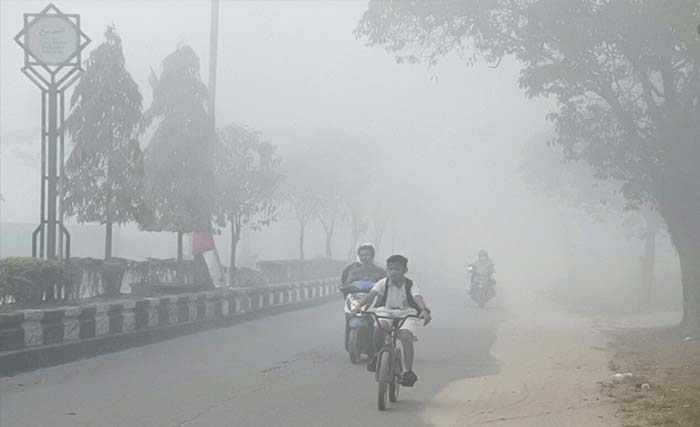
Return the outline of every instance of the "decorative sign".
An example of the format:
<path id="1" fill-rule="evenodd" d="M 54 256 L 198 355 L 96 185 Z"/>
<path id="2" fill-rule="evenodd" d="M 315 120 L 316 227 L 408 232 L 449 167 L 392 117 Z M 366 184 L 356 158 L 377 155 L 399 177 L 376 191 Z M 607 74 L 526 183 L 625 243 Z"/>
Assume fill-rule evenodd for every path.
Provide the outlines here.
<path id="1" fill-rule="evenodd" d="M 43 15 L 35 18 L 30 25 L 26 33 L 26 43 L 28 51 L 33 57 L 47 65 L 59 65 L 64 63 L 70 59 L 76 53 L 80 47 L 80 32 L 72 22 L 63 16 L 51 15 Z"/>
<path id="2" fill-rule="evenodd" d="M 64 152 L 64 113 L 65 109 L 64 92 L 82 75 L 81 53 L 91 40 L 80 30 L 80 16 L 76 14 L 64 14 L 51 3 L 39 13 L 25 13 L 23 17 L 24 26 L 14 39 L 24 51 L 24 66 L 21 70 L 41 91 L 42 108 L 41 113 L 41 135 L 42 153 L 47 153 L 47 159 L 42 158 L 41 167 L 42 184 L 41 189 L 41 212 L 40 223 L 32 235 L 32 253 L 34 257 L 61 258 L 70 258 L 70 234 L 65 228 L 63 220 L 64 216 L 63 204 L 59 202 L 63 197 L 63 189 L 59 182 L 63 178 Z"/>

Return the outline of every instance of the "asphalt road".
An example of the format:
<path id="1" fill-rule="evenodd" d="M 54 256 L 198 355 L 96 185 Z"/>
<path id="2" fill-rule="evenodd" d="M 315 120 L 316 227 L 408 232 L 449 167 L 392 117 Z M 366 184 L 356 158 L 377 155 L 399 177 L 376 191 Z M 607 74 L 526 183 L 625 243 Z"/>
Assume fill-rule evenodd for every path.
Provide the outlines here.
<path id="1" fill-rule="evenodd" d="M 499 362 L 490 355 L 500 324 L 508 314 L 498 307 L 480 311 L 469 303 L 463 291 L 454 289 L 440 292 L 434 289 L 426 295 L 434 317 L 433 323 L 420 332 L 415 367 L 419 380 L 413 388 L 401 388 L 400 401 L 381 414 L 376 407 L 376 381 L 363 365 L 352 365 L 343 347 L 342 299 L 316 307 L 263 318 L 229 327 L 204 332 L 11 377 L 0 380 L 0 427 L 82 426 L 99 427 L 139 426 L 148 427 L 274 426 L 430 426 L 423 413 L 451 410 L 437 407 L 430 401 L 450 383 L 461 379 L 493 375 L 499 371 Z M 460 396 L 453 396 L 455 405 L 460 404 Z"/>

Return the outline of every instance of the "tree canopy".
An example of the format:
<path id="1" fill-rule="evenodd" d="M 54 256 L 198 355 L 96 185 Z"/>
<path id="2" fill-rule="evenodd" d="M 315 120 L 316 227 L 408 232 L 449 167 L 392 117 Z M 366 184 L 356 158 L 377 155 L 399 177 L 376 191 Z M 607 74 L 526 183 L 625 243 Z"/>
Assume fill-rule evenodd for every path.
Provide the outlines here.
<path id="1" fill-rule="evenodd" d="M 141 223 L 145 229 L 155 231 L 174 231 L 181 232 L 206 231 L 211 229 L 211 220 L 214 209 L 214 137 L 206 110 L 207 90 L 200 77 L 199 70 L 199 59 L 193 49 L 186 45 L 182 44 L 163 60 L 161 77 L 154 81 L 153 103 L 146 113 L 147 121 L 161 120 L 145 152 L 146 178 L 146 199 L 148 206 L 148 215 Z"/>
<path id="2" fill-rule="evenodd" d="M 230 267 L 235 269 L 236 259 L 236 246 L 240 239 L 243 228 L 248 227 L 255 230 L 268 226 L 276 219 L 277 207 L 272 198 L 281 180 L 281 175 L 278 170 L 280 159 L 276 152 L 276 147 L 263 139 L 260 133 L 232 123 L 219 132 L 215 159 L 216 217 L 219 226 L 224 226 L 228 223 L 231 227 L 231 254 Z"/>
<path id="3" fill-rule="evenodd" d="M 79 222 L 96 222 L 107 225 L 106 258 L 111 257 L 111 223 L 120 224 L 140 218 L 142 207 L 143 159 L 137 138 L 143 129 L 142 94 L 126 68 L 121 39 L 112 25 L 105 30 L 105 41 L 92 51 L 86 63 L 86 70 L 71 96 L 71 110 L 65 124 L 66 129 L 72 140 L 73 148 L 66 165 L 66 189 L 64 201 L 67 214 L 76 217 Z"/>

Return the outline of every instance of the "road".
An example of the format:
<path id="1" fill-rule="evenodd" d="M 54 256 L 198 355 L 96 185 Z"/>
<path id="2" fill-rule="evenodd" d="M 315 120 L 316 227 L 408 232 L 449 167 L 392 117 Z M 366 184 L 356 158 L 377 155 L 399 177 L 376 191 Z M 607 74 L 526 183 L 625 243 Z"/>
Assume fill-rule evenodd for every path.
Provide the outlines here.
<path id="1" fill-rule="evenodd" d="M 243 323 L 36 371 L 0 380 L 0 427 L 72 426 L 109 427 L 313 426 L 416 426 L 439 425 L 430 419 L 443 419 L 468 407 L 467 395 L 436 399 L 447 387 L 469 379 L 481 379 L 500 374 L 503 365 L 490 354 L 501 325 L 509 316 L 507 310 L 496 307 L 485 310 L 475 309 L 458 290 L 434 291 L 428 300 L 433 310 L 434 322 L 420 332 L 415 367 L 419 380 L 414 388 L 402 388 L 400 401 L 381 414 L 376 410 L 376 382 L 362 365 L 352 365 L 342 345 L 343 325 L 342 303 L 340 299 L 316 307 L 280 314 Z M 478 389 L 468 393 L 478 395 Z"/>

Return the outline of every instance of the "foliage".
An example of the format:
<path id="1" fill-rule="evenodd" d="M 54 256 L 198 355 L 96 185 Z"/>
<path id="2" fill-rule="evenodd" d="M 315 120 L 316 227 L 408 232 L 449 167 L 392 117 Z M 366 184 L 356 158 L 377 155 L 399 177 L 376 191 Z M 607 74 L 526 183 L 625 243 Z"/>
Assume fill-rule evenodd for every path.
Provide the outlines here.
<path id="1" fill-rule="evenodd" d="M 236 281 L 235 285 L 239 287 L 249 287 L 264 286 L 269 284 L 269 280 L 262 272 L 245 267 L 236 268 L 234 275 L 236 277 Z"/>
<path id="2" fill-rule="evenodd" d="M 65 206 L 67 214 L 76 217 L 79 222 L 97 222 L 102 224 L 123 223 L 139 218 L 142 206 L 143 161 L 140 146 L 136 138 L 143 128 L 142 97 L 136 84 L 126 69 L 121 40 L 114 26 L 108 26 L 105 35 L 106 40 L 91 52 L 86 64 L 86 69 L 71 97 L 71 111 L 65 125 L 74 146 L 66 164 L 66 185 Z"/>
<path id="3" fill-rule="evenodd" d="M 283 196 L 290 207 L 298 222 L 300 227 L 299 244 L 299 259 L 303 261 L 305 258 L 305 252 L 304 248 L 306 227 L 309 221 L 318 214 L 318 200 L 315 195 L 307 191 L 301 189 L 301 187 L 297 187 L 297 189 L 288 192 Z"/>
<path id="4" fill-rule="evenodd" d="M 55 299 L 65 299 L 62 291 L 71 278 L 71 270 L 65 267 L 60 261 L 39 259 L 27 257 L 11 257 L 0 260 L 0 299 L 1 303 L 15 302 L 22 303 L 26 302 L 51 301 Z"/>
<path id="5" fill-rule="evenodd" d="M 341 271 L 346 267 L 345 262 L 325 258 L 320 259 L 302 260 L 274 260 L 258 262 L 257 266 L 269 283 L 274 283 L 295 282 L 299 281 L 320 279 L 339 276 Z"/>
<path id="6" fill-rule="evenodd" d="M 287 157 L 285 162 L 286 176 L 284 187 L 287 202 L 300 224 L 300 240 L 303 240 L 305 224 L 315 218 L 320 222 L 326 234 L 326 256 L 330 258 L 332 254 L 332 242 L 338 221 L 348 220 L 353 225 L 353 240 L 358 240 L 360 234 L 366 230 L 369 204 L 372 200 L 371 189 L 373 185 L 375 173 L 381 166 L 377 148 L 367 139 L 360 135 L 344 132 L 323 132 L 312 135 L 298 144 L 294 152 Z"/>
<path id="7" fill-rule="evenodd" d="M 140 222 L 143 228 L 153 231 L 174 231 L 181 232 L 206 231 L 211 229 L 211 219 L 214 208 L 213 179 L 213 163 L 214 139 L 206 109 L 207 91 L 200 78 L 199 69 L 199 58 L 188 45 L 179 45 L 176 50 L 164 59 L 162 73 L 159 79 L 154 80 L 154 91 L 152 104 L 146 113 L 147 123 L 160 119 L 157 129 L 145 151 L 147 216 Z"/>
<path id="8" fill-rule="evenodd" d="M 240 239 L 243 228 L 247 227 L 256 230 L 269 226 L 277 217 L 277 207 L 273 200 L 273 195 L 281 180 L 281 174 L 277 171 L 280 160 L 275 146 L 262 140 L 261 134 L 233 124 L 220 131 L 217 146 L 215 166 L 216 204 L 217 225 L 224 227 L 227 222 L 231 227 L 231 242 L 232 246 L 230 267 L 235 268 L 235 248 Z"/>

